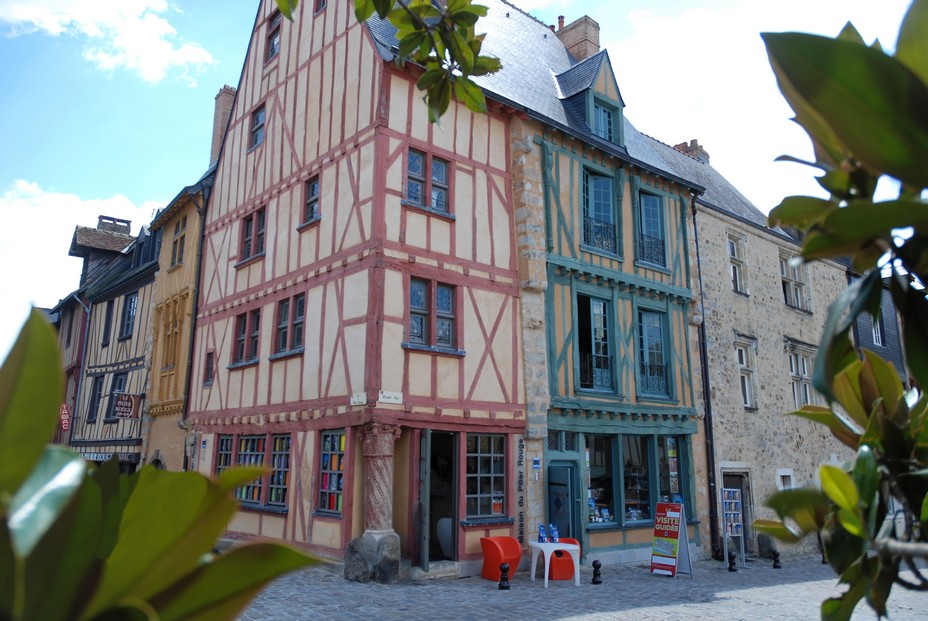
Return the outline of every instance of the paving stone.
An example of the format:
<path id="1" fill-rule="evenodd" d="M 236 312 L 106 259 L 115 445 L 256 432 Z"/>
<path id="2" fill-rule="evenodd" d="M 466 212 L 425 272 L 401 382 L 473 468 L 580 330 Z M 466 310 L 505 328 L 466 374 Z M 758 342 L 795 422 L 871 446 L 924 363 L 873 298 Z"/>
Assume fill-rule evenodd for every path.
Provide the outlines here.
<path id="1" fill-rule="evenodd" d="M 240 616 L 241 621 L 295 621 L 327 619 L 370 621 L 477 621 L 507 619 L 542 620 L 691 621 L 698 618 L 714 621 L 773 621 L 819 619 L 819 602 L 842 591 L 828 565 L 822 565 L 819 556 L 782 559 L 783 568 L 773 570 L 771 560 L 750 561 L 736 572 L 728 572 L 726 562 L 695 561 L 692 578 L 686 574 L 673 578 L 650 575 L 646 565 L 603 566 L 603 584 L 593 586 L 591 566 L 581 566 L 581 586 L 575 587 L 573 581 L 552 581 L 545 590 L 540 570 L 536 583 L 530 581 L 527 571 L 516 572 L 509 591 L 499 591 L 496 583 L 477 577 L 388 584 L 348 582 L 341 577 L 342 568 L 336 564 L 315 567 L 286 575 L 271 583 Z M 890 599 L 889 618 L 895 621 L 924 621 L 927 617 L 928 595 L 894 588 Z M 855 621 L 873 620 L 873 612 L 863 603 L 851 618 Z"/>

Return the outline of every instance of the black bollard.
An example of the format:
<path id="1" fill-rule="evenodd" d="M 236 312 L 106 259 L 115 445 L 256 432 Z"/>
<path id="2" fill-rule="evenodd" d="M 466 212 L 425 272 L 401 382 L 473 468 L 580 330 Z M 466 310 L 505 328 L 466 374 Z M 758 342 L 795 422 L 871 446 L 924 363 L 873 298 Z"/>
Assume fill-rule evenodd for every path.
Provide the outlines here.
<path id="1" fill-rule="evenodd" d="M 510 567 L 508 563 L 502 563 L 500 566 L 501 576 L 500 581 L 498 587 L 499 590 L 510 590 L 509 575 Z"/>
<path id="2" fill-rule="evenodd" d="M 729 550 L 728 555 L 728 572 L 736 572 L 737 568 L 735 564 L 736 555 L 734 550 Z"/>
<path id="3" fill-rule="evenodd" d="M 592 563 L 593 571 L 592 584 L 597 585 L 602 583 L 601 568 L 601 562 L 595 559 Z"/>
<path id="4" fill-rule="evenodd" d="M 773 556 L 773 563 L 772 568 L 776 569 L 780 569 L 782 566 L 780 562 L 780 554 L 778 550 L 773 550 L 772 554 Z"/>

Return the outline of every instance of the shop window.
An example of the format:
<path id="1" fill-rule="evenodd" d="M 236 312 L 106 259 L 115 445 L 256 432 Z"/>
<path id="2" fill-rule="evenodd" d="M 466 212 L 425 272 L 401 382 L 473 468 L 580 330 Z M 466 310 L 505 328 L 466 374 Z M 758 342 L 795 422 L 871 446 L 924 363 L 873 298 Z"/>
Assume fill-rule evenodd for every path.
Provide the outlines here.
<path id="1" fill-rule="evenodd" d="M 343 486 L 344 480 L 345 430 L 322 431 L 320 458 L 320 484 L 319 511 L 341 515 L 343 508 Z"/>
<path id="2" fill-rule="evenodd" d="M 617 254 L 617 216 L 614 199 L 613 188 L 613 181 L 611 177 L 584 171 L 583 176 L 583 245 L 612 254 Z"/>
<path id="3" fill-rule="evenodd" d="M 622 439 L 624 502 L 624 516 L 626 521 L 651 520 L 650 474 L 651 466 L 649 452 L 650 436 L 642 436 L 624 435 Z"/>
<path id="4" fill-rule="evenodd" d="M 611 339 L 609 302 L 584 295 L 577 295 L 577 324 L 579 371 L 579 387 L 586 389 L 612 390 L 614 385 L 610 343 Z"/>
<path id="5" fill-rule="evenodd" d="M 590 473 L 590 488 L 588 496 L 588 519 L 589 523 L 612 522 L 617 520 L 615 497 L 615 479 L 616 475 L 615 440 L 616 436 L 610 435 L 587 435 L 589 455 Z"/>
<path id="6" fill-rule="evenodd" d="M 234 465 L 261 468 L 267 466 L 266 473 L 253 481 L 236 489 L 234 494 L 244 507 L 280 511 L 286 511 L 289 484 L 291 439 L 289 434 L 255 434 L 241 435 L 223 434 L 218 436 L 215 471 L 218 474 Z"/>
<path id="7" fill-rule="evenodd" d="M 659 502 L 665 502 L 684 503 L 683 480 L 681 472 L 681 465 L 683 441 L 681 437 L 673 436 L 658 436 Z"/>
<path id="8" fill-rule="evenodd" d="M 487 517 L 505 515 L 506 479 L 506 436 L 493 434 L 468 434 L 466 442 L 466 515 L 470 517 Z"/>

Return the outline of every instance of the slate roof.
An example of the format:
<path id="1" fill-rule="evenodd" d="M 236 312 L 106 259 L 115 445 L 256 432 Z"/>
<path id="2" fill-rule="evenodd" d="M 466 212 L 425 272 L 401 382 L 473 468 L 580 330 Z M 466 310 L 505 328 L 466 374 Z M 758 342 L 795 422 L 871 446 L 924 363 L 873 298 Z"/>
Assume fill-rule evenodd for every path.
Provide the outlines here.
<path id="1" fill-rule="evenodd" d="M 189 185 L 182 189 L 166 207 L 157 213 L 151 223 L 150 230 L 156 230 L 162 227 L 173 213 L 185 202 L 181 199 L 201 193 L 212 186 L 214 175 L 218 165 L 218 160 L 210 165 L 207 170 L 196 183 Z"/>
<path id="2" fill-rule="evenodd" d="M 114 252 L 120 252 L 133 242 L 135 237 L 131 235 L 97 229 L 96 227 L 76 226 L 68 256 L 86 257 L 90 249 Z"/>
<path id="3" fill-rule="evenodd" d="M 701 203 L 763 228 L 767 228 L 767 217 L 714 168 L 638 131 L 623 111 L 625 148 L 595 136 L 586 122 L 584 91 L 591 87 L 604 62 L 611 64 L 606 49 L 582 61 L 575 61 L 548 26 L 503 0 L 481 0 L 488 8 L 488 14 L 478 22 L 478 31 L 486 33 L 482 53 L 499 58 L 503 66 L 499 72 L 474 79 L 490 97 L 523 110 L 536 119 L 570 132 L 588 143 L 631 163 L 664 175 L 702 193 L 698 199 Z M 384 60 L 393 60 L 397 51 L 396 28 L 375 15 L 366 22 Z M 785 235 L 779 228 L 773 231 Z"/>

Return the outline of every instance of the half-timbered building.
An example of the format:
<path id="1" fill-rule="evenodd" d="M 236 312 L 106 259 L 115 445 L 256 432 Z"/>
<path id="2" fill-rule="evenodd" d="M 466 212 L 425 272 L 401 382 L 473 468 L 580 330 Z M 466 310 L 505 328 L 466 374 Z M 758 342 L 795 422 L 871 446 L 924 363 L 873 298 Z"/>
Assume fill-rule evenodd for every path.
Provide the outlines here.
<path id="1" fill-rule="evenodd" d="M 133 472 L 141 461 L 143 439 L 141 421 L 147 391 L 150 348 L 148 342 L 150 335 L 153 285 L 157 268 L 158 235 L 152 235 L 144 226 L 135 238 L 129 237 L 129 221 L 107 222 L 107 232 L 121 234 L 113 243 L 123 243 L 123 249 L 105 264 L 90 265 L 91 261 L 85 257 L 85 276 L 90 269 L 99 273 L 86 282 L 85 299 L 89 309 L 82 374 L 70 442 L 71 446 L 89 461 L 104 462 L 117 455 L 122 471 Z M 85 238 L 99 239 L 102 226 L 95 230 L 77 226 L 70 254 L 81 256 L 88 244 L 80 241 Z"/>
<path id="2" fill-rule="evenodd" d="M 479 116 L 454 102 L 440 125 L 431 125 L 415 84 L 417 71 L 387 62 L 391 49 L 355 19 L 350 1 L 301 2 L 293 21 L 282 19 L 273 2 L 261 2 L 220 157 L 206 219 L 189 420 L 197 436 L 196 469 L 211 474 L 235 464 L 261 464 L 268 474 L 237 491 L 243 507 L 230 524 L 232 532 L 288 539 L 330 556 L 345 557 L 349 577 L 393 580 L 403 556 L 428 569 L 430 560 L 470 561 L 479 568 L 481 535 L 513 533 L 524 417 L 517 273 L 512 212 L 508 117 L 500 108 Z"/>
<path id="3" fill-rule="evenodd" d="M 87 314 L 80 296 L 83 292 L 76 290 L 61 300 L 49 313 L 49 319 L 56 328 L 59 354 L 64 375 L 65 389 L 63 401 L 59 410 L 59 422 L 52 439 L 53 443 L 66 446 L 69 444 L 72 419 L 72 413 L 76 411 L 76 403 L 77 392 L 82 376 L 81 369 L 83 361 L 84 337 L 87 324 Z"/>

